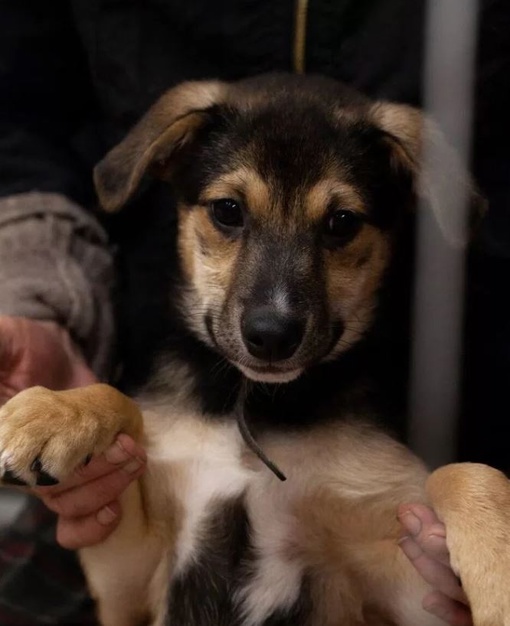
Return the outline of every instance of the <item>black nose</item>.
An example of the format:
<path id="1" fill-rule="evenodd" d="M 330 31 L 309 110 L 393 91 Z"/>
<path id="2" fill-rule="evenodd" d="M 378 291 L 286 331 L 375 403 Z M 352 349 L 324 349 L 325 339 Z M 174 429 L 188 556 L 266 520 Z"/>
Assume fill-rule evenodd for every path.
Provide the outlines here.
<path id="1" fill-rule="evenodd" d="M 281 314 L 271 307 L 263 306 L 249 311 L 244 315 L 241 326 L 243 340 L 250 354 L 258 358 L 273 362 L 289 358 L 295 353 L 303 338 L 305 325 L 301 320 Z"/>

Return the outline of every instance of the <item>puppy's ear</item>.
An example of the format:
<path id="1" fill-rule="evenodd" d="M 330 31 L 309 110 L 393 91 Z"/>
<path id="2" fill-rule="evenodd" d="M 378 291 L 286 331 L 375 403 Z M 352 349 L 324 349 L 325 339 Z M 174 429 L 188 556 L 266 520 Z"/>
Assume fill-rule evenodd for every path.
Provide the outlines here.
<path id="1" fill-rule="evenodd" d="M 480 194 L 471 176 L 461 162 L 459 156 L 448 143 L 437 125 L 417 109 L 404 105 L 382 102 L 374 105 L 371 109 L 371 116 L 376 125 L 385 133 L 385 139 L 391 143 L 392 164 L 395 169 L 411 174 L 416 197 L 427 204 L 433 212 L 443 234 L 451 244 L 465 244 L 468 234 L 480 220 L 486 209 L 486 201 Z M 466 201 L 469 209 L 468 224 L 464 218 L 465 213 L 462 209 Z"/>
<path id="2" fill-rule="evenodd" d="M 143 176 L 151 166 L 165 163 L 184 145 L 190 142 L 197 130 L 204 124 L 208 109 L 222 101 L 227 89 L 226 84 L 216 81 L 183 83 L 164 94 L 141 119 L 120 144 L 113 148 L 96 167 L 94 171 L 94 182 L 101 206 L 107 211 L 114 212 L 121 208 L 136 190 Z"/>

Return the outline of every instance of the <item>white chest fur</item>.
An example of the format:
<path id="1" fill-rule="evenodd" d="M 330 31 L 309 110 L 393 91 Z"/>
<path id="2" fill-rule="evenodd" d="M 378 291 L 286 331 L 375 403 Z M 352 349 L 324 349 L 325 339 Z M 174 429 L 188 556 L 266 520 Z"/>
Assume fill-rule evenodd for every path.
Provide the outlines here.
<path id="1" fill-rule="evenodd" d="M 254 472 L 242 464 L 243 442 L 235 423 L 209 423 L 190 415 L 175 415 L 162 417 L 151 412 L 146 412 L 146 433 L 149 470 L 158 476 L 157 480 L 167 480 L 167 485 L 158 485 L 158 489 L 164 489 L 178 502 L 182 512 L 182 523 L 178 534 L 176 552 L 176 573 L 187 565 L 195 554 L 202 530 L 202 525 L 215 503 L 235 498 L 245 490 Z"/>
<path id="2" fill-rule="evenodd" d="M 198 551 L 204 540 L 205 522 L 216 506 L 244 493 L 250 524 L 250 536 L 253 549 L 258 556 L 252 579 L 235 596 L 246 626 L 259 624 L 276 610 L 292 606 L 299 593 L 303 564 L 286 556 L 286 548 L 294 533 L 295 521 L 288 511 L 293 491 L 289 483 L 281 483 L 263 464 L 256 461 L 252 468 L 246 462 L 246 448 L 234 419 L 228 423 L 208 422 L 194 415 L 169 412 L 163 417 L 160 412 L 146 411 L 146 443 L 149 460 L 149 480 L 154 480 L 158 491 L 165 490 L 181 507 L 181 521 L 176 539 L 174 574 L 179 574 L 199 556 Z"/>

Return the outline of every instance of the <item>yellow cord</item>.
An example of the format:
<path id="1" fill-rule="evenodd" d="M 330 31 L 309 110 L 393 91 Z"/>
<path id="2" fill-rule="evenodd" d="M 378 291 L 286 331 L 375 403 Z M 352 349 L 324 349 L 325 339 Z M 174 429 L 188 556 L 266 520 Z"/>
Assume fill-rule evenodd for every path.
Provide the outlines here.
<path id="1" fill-rule="evenodd" d="M 307 27 L 308 5 L 308 0 L 296 0 L 295 11 L 294 51 L 293 57 L 294 71 L 299 74 L 305 73 L 306 67 L 306 35 Z"/>

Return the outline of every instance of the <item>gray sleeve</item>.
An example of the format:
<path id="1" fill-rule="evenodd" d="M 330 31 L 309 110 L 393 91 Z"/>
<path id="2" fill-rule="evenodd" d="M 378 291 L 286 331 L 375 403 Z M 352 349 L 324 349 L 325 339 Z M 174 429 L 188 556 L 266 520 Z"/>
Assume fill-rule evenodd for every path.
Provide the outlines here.
<path id="1" fill-rule="evenodd" d="M 56 321 L 66 327 L 79 345 L 92 368 L 101 379 L 106 378 L 110 366 L 114 334 L 113 298 L 114 266 L 106 235 L 94 217 L 60 194 L 32 192 L 0 199 L 0 314 L 29 317 L 35 319 Z"/>

